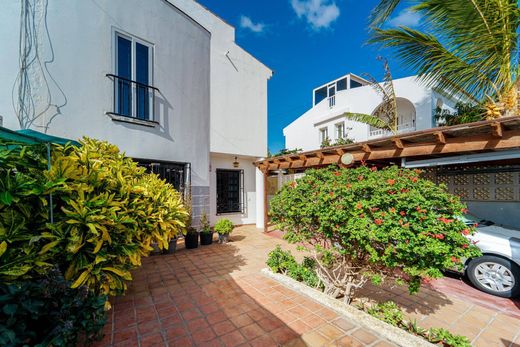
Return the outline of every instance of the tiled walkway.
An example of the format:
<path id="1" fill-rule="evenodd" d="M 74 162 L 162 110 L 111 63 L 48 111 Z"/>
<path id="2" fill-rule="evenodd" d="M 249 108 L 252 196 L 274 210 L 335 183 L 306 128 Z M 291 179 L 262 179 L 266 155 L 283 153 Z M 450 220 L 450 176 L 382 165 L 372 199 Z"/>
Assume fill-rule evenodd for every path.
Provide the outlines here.
<path id="1" fill-rule="evenodd" d="M 409 295 L 404 288 L 384 288 L 367 285 L 358 295 L 356 302 L 368 301 L 379 302 L 393 300 L 401 306 L 410 318 L 417 319 L 418 325 L 425 328 L 436 327 L 446 328 L 454 333 L 467 336 L 474 346 L 491 347 L 507 347 L 520 346 L 520 300 L 514 300 L 492 296 L 478 290 L 467 284 L 460 276 L 452 275 L 423 286 L 417 295 Z M 280 239 L 282 235 L 277 231 L 267 234 L 275 239 Z"/>
<path id="2" fill-rule="evenodd" d="M 140 269 L 134 272 L 134 280 L 127 295 L 116 299 L 111 312 L 110 323 L 105 327 L 106 337 L 98 346 L 269 346 L 366 346 L 393 346 L 382 339 L 375 333 L 359 327 L 356 323 L 346 320 L 333 311 L 299 294 L 260 274 L 260 269 L 264 267 L 267 254 L 280 241 L 266 236 L 252 226 L 237 228 L 232 237 L 233 242 L 223 245 L 204 246 L 194 250 L 181 249 L 173 255 L 149 257 Z"/>
<path id="3" fill-rule="evenodd" d="M 260 269 L 265 267 L 266 254 L 278 244 L 297 251 L 274 234 L 267 236 L 251 226 L 237 228 L 229 245 L 204 246 L 194 250 L 181 249 L 173 255 L 150 257 L 144 262 L 143 267 L 136 271 L 128 294 L 115 300 L 105 338 L 98 346 L 274 346 L 282 345 L 295 346 L 391 346 L 374 332 L 363 329 L 332 311 L 260 274 Z M 404 308 L 409 315 L 418 319 L 421 326 L 448 327 L 451 331 L 469 336 L 475 346 L 520 346 L 513 342 L 520 342 L 520 304 L 516 301 L 491 297 L 480 293 L 457 279 L 446 278 L 423 288 L 418 295 L 410 296 L 401 288 L 367 287 L 357 300 L 394 300 Z"/>

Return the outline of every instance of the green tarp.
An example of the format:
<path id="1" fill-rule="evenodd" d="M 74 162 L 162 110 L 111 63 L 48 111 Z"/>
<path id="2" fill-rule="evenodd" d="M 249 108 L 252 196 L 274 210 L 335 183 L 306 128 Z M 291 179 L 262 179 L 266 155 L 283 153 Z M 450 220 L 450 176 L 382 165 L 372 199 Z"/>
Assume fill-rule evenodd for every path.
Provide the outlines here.
<path id="1" fill-rule="evenodd" d="M 69 143 L 76 145 L 79 145 L 79 143 L 73 140 L 58 137 L 49 135 L 36 131 L 28 129 L 23 130 L 15 131 L 2 127 L 0 127 L 0 140 L 10 143 L 27 144 L 58 144 L 63 145 Z"/>

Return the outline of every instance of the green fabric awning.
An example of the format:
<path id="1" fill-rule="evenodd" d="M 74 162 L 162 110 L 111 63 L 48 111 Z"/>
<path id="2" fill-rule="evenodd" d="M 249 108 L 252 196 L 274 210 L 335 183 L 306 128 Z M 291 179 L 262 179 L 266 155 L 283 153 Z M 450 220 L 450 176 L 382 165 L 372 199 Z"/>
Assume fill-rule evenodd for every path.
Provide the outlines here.
<path id="1" fill-rule="evenodd" d="M 0 127 L 0 140 L 7 142 L 17 143 L 24 144 L 57 144 L 64 145 L 68 143 L 79 146 L 79 143 L 76 141 L 59 137 L 53 136 L 29 129 L 14 131 L 6 128 Z"/>
<path id="2" fill-rule="evenodd" d="M 42 142 L 29 136 L 20 133 L 6 128 L 0 127 L 0 141 L 8 143 L 25 144 L 37 144 L 42 143 Z"/>
<path id="3" fill-rule="evenodd" d="M 76 141 L 69 139 L 53 136 L 43 133 L 29 129 L 24 129 L 26 130 L 20 130 L 16 132 L 30 138 L 46 143 L 50 143 L 64 145 L 69 143 L 77 146 L 81 145 Z"/>
<path id="4" fill-rule="evenodd" d="M 64 138 L 53 136 L 29 129 L 14 131 L 0 126 L 0 141 L 15 144 L 26 144 L 30 145 L 35 144 L 57 144 L 64 145 L 68 143 L 78 146 L 81 145 L 76 141 Z"/>

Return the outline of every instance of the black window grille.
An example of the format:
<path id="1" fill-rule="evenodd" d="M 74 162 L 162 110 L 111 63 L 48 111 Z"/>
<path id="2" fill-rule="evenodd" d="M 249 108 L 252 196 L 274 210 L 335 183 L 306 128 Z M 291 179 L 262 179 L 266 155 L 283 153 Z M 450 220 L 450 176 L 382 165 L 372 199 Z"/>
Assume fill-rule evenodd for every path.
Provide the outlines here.
<path id="1" fill-rule="evenodd" d="M 234 213 L 244 213 L 244 198 L 243 194 L 244 190 L 243 174 L 243 170 L 238 170 L 216 169 L 217 187 L 217 214 Z"/>
<path id="2" fill-rule="evenodd" d="M 148 172 L 157 174 L 160 178 L 165 179 L 168 183 L 172 184 L 175 189 L 183 194 L 186 190 L 186 188 L 190 175 L 190 164 L 186 163 L 177 163 L 158 161 L 145 160 L 141 159 L 136 159 L 140 166 L 142 166 L 146 168 Z"/>

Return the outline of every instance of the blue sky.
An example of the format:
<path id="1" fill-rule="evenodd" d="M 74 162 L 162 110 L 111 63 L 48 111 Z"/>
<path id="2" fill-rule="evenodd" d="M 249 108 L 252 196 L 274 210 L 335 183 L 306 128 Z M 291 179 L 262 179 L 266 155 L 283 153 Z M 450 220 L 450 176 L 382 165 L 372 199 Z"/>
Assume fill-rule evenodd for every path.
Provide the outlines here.
<path id="1" fill-rule="evenodd" d="M 377 0 L 362 1 L 356 0 L 264 0 L 260 1 L 244 0 L 197 0 L 202 4 L 231 24 L 236 27 L 236 42 L 273 70 L 274 74 L 269 83 L 268 95 L 269 149 L 273 153 L 285 147 L 282 129 L 312 106 L 312 89 L 320 85 L 350 72 L 358 74 L 369 73 L 379 80 L 383 74 L 382 64 L 375 59 L 379 55 L 386 57 L 389 61 L 394 78 L 412 75 L 413 71 L 404 70 L 392 57 L 391 51 L 383 50 L 376 46 L 365 44 L 369 34 L 367 28 L 367 19 L 372 8 L 377 4 Z M 401 8 L 390 21 L 391 25 L 399 25 L 416 26 L 418 22 L 417 16 Z"/>

